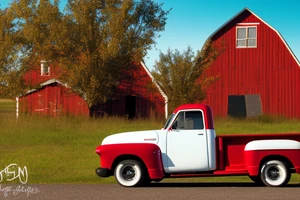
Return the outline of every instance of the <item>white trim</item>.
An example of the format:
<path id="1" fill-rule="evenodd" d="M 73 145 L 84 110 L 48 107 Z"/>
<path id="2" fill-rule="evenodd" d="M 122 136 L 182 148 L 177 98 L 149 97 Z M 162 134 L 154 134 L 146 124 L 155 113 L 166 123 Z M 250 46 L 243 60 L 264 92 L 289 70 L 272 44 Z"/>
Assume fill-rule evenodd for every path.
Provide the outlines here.
<path id="1" fill-rule="evenodd" d="M 283 140 L 256 140 L 248 143 L 245 147 L 245 151 L 262 150 L 279 150 L 296 149 L 300 149 L 300 142 L 292 140 L 285 140 L 281 139 Z"/>
<path id="2" fill-rule="evenodd" d="M 236 48 L 257 48 L 257 26 L 236 26 Z M 238 39 L 238 29 L 246 29 L 245 33 L 246 35 L 245 39 Z M 249 38 L 249 34 L 248 33 L 249 28 L 255 28 L 255 38 Z M 248 46 L 248 40 L 255 40 L 255 46 Z M 238 46 L 238 41 L 245 41 L 245 46 Z"/>
<path id="3" fill-rule="evenodd" d="M 50 67 L 49 62 L 45 61 L 46 60 L 41 60 L 41 76 L 50 76 Z M 44 74 L 45 70 L 43 69 L 47 68 L 47 72 L 45 73 Z M 48 68 L 47 65 L 46 64 L 48 64 Z"/>
<path id="4" fill-rule="evenodd" d="M 238 23 L 235 25 L 240 26 L 253 26 L 260 25 L 260 23 L 258 22 L 254 22 L 250 23 Z"/>
<path id="5" fill-rule="evenodd" d="M 20 98 L 16 97 L 16 116 L 17 120 L 19 116 L 19 99 Z"/>
<path id="6" fill-rule="evenodd" d="M 49 80 L 44 82 L 39 85 L 42 87 L 55 83 L 57 83 L 68 88 L 70 88 L 68 85 L 56 79 L 51 79 Z M 27 95 L 34 92 L 39 90 L 39 88 L 35 88 L 37 89 L 32 89 L 27 91 L 25 95 Z M 20 97 L 24 96 L 22 95 L 18 96 Z"/>
<path id="7" fill-rule="evenodd" d="M 236 18 L 246 10 L 250 12 L 252 14 L 262 22 L 268 26 L 270 28 L 277 34 L 284 44 L 294 59 L 300 68 L 300 62 L 295 55 L 291 49 L 288 45 L 287 43 L 278 31 L 270 25 L 263 20 L 250 10 L 247 8 L 245 8 L 242 10 L 225 23 L 209 36 L 207 40 L 206 40 L 204 44 L 209 40 L 222 29 L 233 20 Z M 202 51 L 204 47 L 204 45 L 203 44 Z"/>
<path id="8" fill-rule="evenodd" d="M 41 86 L 45 86 L 49 85 L 53 83 L 57 83 L 66 87 L 68 87 L 67 84 L 64 83 L 56 79 L 51 79 L 47 81 L 40 84 Z"/>
<path id="9" fill-rule="evenodd" d="M 157 85 L 157 83 L 149 70 L 143 62 L 141 61 L 140 63 L 143 67 L 144 69 L 152 80 L 152 81 L 156 86 L 160 93 L 163 97 L 165 101 L 165 117 L 167 120 L 168 116 L 168 98 L 167 96 L 163 91 L 159 85 L 158 83 Z"/>

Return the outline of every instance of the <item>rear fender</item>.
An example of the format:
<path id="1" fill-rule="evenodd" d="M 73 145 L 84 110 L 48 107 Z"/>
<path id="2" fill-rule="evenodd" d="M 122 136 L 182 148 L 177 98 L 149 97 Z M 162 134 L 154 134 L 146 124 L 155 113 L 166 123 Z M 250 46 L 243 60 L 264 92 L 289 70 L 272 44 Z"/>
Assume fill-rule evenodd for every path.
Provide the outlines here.
<path id="1" fill-rule="evenodd" d="M 267 158 L 271 158 L 275 160 L 285 160 L 292 164 L 298 173 L 300 166 L 300 161 L 299 157 L 300 153 L 300 142 L 293 140 L 277 139 L 273 140 L 257 140 L 249 142 L 245 147 L 244 151 L 245 159 L 245 164 L 250 176 L 255 176 L 259 174 L 261 162 Z"/>

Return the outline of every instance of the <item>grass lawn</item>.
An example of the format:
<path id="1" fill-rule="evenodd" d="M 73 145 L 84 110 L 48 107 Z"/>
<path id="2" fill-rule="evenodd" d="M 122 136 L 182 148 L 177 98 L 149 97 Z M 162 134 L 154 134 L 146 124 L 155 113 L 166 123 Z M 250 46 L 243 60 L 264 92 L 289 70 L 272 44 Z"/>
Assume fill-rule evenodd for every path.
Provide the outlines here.
<path id="1" fill-rule="evenodd" d="M 130 121 L 123 118 L 107 118 L 95 119 L 64 117 L 56 118 L 25 116 L 20 116 L 17 121 L 15 114 L 15 102 L 8 100 L 0 100 L 0 171 L 10 164 L 15 163 L 21 167 L 27 166 L 28 172 L 28 183 L 115 183 L 114 177 L 100 178 L 95 174 L 95 170 L 99 165 L 99 156 L 95 153 L 95 149 L 101 142 L 104 137 L 111 134 L 120 132 L 140 130 L 159 129 L 163 126 L 163 122 L 152 120 L 136 120 Z M 236 134 L 241 133 L 267 133 L 290 132 L 300 132 L 300 121 L 296 120 L 290 120 L 279 118 L 265 117 L 248 120 L 222 119 L 216 119 L 215 126 L 217 133 L 227 134 L 232 133 Z M 248 177 L 221 177 L 216 178 L 167 179 L 163 181 L 204 182 L 251 182 Z M 299 174 L 292 177 L 292 181 L 300 182 Z M 19 183 L 17 180 L 11 182 Z M 0 184 L 5 182 L 3 180 Z"/>

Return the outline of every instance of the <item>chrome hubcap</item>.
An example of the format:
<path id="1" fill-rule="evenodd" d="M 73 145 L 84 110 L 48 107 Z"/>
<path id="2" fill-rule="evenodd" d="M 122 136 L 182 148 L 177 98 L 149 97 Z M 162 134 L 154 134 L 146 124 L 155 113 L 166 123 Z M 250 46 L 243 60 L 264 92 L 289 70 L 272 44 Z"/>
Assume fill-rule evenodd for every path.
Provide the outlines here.
<path id="1" fill-rule="evenodd" d="M 134 168 L 130 166 L 126 166 L 122 172 L 122 175 L 125 180 L 128 181 L 132 180 L 135 176 L 135 172 Z"/>
<path id="2" fill-rule="evenodd" d="M 267 171 L 267 175 L 271 180 L 275 180 L 274 181 L 279 179 L 281 175 L 280 172 L 281 171 L 277 169 L 279 168 L 273 167 L 269 167 L 271 168 Z"/>

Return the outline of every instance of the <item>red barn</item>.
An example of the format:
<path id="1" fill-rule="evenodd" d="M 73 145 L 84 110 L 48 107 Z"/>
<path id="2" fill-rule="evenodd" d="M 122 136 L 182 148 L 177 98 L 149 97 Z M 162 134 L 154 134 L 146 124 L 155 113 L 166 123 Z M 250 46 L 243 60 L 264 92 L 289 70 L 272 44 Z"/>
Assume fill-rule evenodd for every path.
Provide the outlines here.
<path id="1" fill-rule="evenodd" d="M 203 101 L 211 106 L 216 116 L 226 116 L 230 111 L 230 107 L 240 106 L 236 102 L 232 101 L 233 97 L 247 97 L 254 95 L 260 99 L 260 103 L 255 106 L 261 106 L 263 114 L 284 116 L 292 118 L 300 118 L 300 63 L 280 33 L 247 8 L 245 8 L 213 33 L 208 39 L 212 40 L 215 45 L 224 44 L 223 51 L 213 63 L 211 67 L 207 70 L 206 75 L 219 77 L 219 79 L 208 88 L 206 101 Z"/>
<path id="2" fill-rule="evenodd" d="M 134 71 L 130 73 L 132 77 L 130 81 L 124 81 L 119 84 L 116 90 L 113 98 L 104 104 L 96 106 L 92 109 L 93 113 L 91 113 L 86 102 L 82 97 L 75 93 L 65 84 L 58 80 L 60 74 L 60 70 L 54 67 L 53 68 L 42 62 L 40 67 L 32 70 L 25 75 L 26 84 L 36 85 L 38 89 L 33 89 L 29 91 L 24 95 L 18 98 L 19 111 L 23 113 L 39 113 L 50 116 L 69 115 L 82 115 L 86 116 L 93 115 L 108 115 L 127 116 L 130 118 L 138 117 L 161 116 L 165 117 L 167 108 L 167 97 L 156 83 L 153 84 L 153 78 L 147 67 L 142 62 L 133 64 L 135 65 Z"/>

